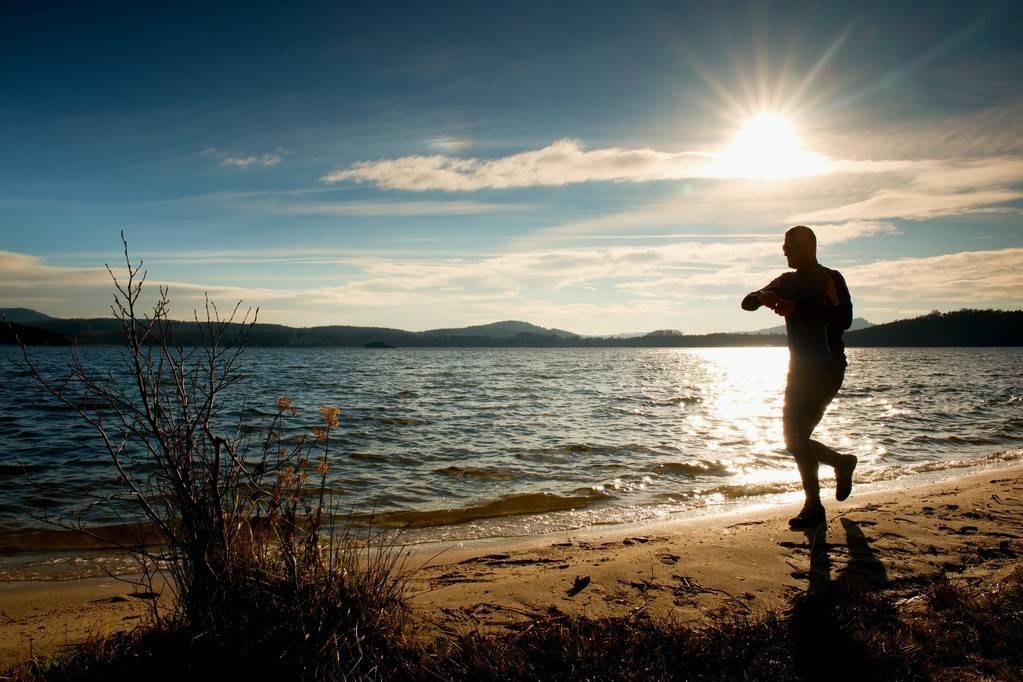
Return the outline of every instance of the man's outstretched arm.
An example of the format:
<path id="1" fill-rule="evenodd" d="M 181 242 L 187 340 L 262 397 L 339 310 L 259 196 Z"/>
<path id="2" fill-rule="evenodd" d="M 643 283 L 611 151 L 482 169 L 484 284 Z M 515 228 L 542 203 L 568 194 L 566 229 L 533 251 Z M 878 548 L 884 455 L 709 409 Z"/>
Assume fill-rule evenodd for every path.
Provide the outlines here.
<path id="1" fill-rule="evenodd" d="M 749 311 L 754 311 L 758 309 L 763 305 L 773 308 L 777 301 L 781 300 L 780 289 L 780 284 L 784 274 L 774 280 L 761 290 L 751 292 L 744 297 L 741 303 L 742 309 Z"/>

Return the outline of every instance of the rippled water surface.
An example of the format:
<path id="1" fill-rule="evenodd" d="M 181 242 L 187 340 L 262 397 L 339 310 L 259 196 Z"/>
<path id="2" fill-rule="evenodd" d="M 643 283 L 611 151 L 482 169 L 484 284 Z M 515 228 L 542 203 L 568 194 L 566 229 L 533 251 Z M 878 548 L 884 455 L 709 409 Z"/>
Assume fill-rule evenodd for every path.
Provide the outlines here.
<path id="1" fill-rule="evenodd" d="M 797 491 L 797 474 L 781 442 L 781 401 L 787 362 L 786 349 L 278 349 L 252 348 L 244 355 L 244 379 L 225 396 L 225 411 L 253 427 L 267 424 L 278 396 L 290 396 L 300 413 L 291 423 L 291 435 L 309 432 L 318 422 L 317 404 L 340 406 L 341 428 L 332 440 L 331 486 L 346 501 L 377 512 L 382 522 L 412 525 L 414 538 L 459 538 L 528 533 L 642 519 L 745 498 Z M 817 431 L 817 439 L 861 458 L 861 481 L 886 479 L 959 464 L 959 460 L 1014 458 L 1023 440 L 1023 349 L 851 349 L 845 385 Z M 81 504 L 80 495 L 112 491 L 116 480 L 98 440 L 71 412 L 57 406 L 16 369 L 12 350 L 2 350 L 0 434 L 0 534 L 38 526 L 35 516 L 60 513 Z M 118 365 L 119 348 L 84 348 L 83 361 L 100 372 Z M 67 350 L 39 349 L 33 354 L 47 370 L 67 363 Z M 98 512 L 96 522 L 117 521 Z"/>

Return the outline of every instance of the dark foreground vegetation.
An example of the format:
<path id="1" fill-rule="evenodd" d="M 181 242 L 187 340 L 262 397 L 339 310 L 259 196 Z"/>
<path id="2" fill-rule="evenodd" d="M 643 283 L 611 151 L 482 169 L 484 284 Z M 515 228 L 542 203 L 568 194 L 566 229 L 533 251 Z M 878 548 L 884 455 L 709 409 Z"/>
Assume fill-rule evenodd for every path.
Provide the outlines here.
<path id="1" fill-rule="evenodd" d="M 721 612 L 701 626 L 651 618 L 642 612 L 627 618 L 587 619 L 553 612 L 527 620 L 500 635 L 469 631 L 428 638 L 416 632 L 413 622 L 379 611 L 387 623 L 366 637 L 349 627 L 310 632 L 310 624 L 339 625 L 336 617 L 348 608 L 358 612 L 380 607 L 352 594 L 347 602 L 325 606 L 316 600 L 329 595 L 320 587 L 295 595 L 288 609 L 276 614 L 266 611 L 252 593 L 237 595 L 230 613 L 233 634 L 215 636 L 178 626 L 142 630 L 85 644 L 63 659 L 34 661 L 11 672 L 16 680 L 171 680 L 221 677 L 228 679 L 555 680 L 1018 680 L 1023 669 L 1023 573 L 1019 569 L 1001 582 L 978 590 L 942 576 L 884 588 L 868 584 L 842 584 L 798 598 L 786 611 L 755 615 Z M 337 636 L 346 642 L 340 650 L 331 638 Z M 324 646 L 340 657 L 321 655 Z"/>
<path id="2" fill-rule="evenodd" d="M 411 332 L 397 329 L 344 326 L 299 328 L 270 324 L 255 324 L 249 332 L 248 343 L 253 346 L 289 347 L 623 347 L 715 347 L 784 346 L 785 335 L 776 333 L 718 333 L 693 335 L 672 331 L 657 331 L 629 338 L 581 336 L 557 329 L 547 329 L 523 322 L 508 321 L 472 327 Z M 919 317 L 848 331 L 844 337 L 848 346 L 1017 346 L 1023 344 L 1023 311 L 961 310 L 947 313 L 935 312 Z M 36 338 L 71 339 L 81 344 L 122 344 L 121 326 L 114 319 L 54 319 L 29 310 L 9 309 L 7 316 L 12 322 L 21 322 L 25 331 L 34 330 L 35 336 L 23 336 L 29 344 Z M 203 332 L 198 322 L 169 322 L 179 342 L 185 345 L 202 344 Z"/>

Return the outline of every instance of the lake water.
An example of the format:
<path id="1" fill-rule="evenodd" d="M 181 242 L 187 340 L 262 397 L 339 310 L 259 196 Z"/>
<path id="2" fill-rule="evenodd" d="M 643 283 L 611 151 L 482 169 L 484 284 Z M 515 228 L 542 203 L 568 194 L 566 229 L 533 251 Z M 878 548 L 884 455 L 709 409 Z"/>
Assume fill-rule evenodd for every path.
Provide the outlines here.
<path id="1" fill-rule="evenodd" d="M 669 349 L 248 349 L 244 355 L 243 380 L 224 397 L 225 412 L 253 428 L 265 425 L 275 412 L 275 398 L 288 395 L 300 412 L 290 425 L 290 436 L 309 432 L 319 423 L 318 404 L 341 407 L 341 427 L 332 438 L 331 487 L 344 504 L 376 512 L 378 523 L 411 526 L 406 537 L 412 542 L 531 534 L 609 523 L 633 522 L 696 510 L 710 512 L 729 504 L 798 497 L 798 474 L 782 443 L 780 414 L 787 359 L 785 348 Z M 819 440 L 859 457 L 858 482 L 875 482 L 1023 457 L 1023 349 L 850 349 L 846 383 L 815 434 Z M 7 546 L 0 579 L 29 576 L 43 553 L 61 549 L 58 535 L 45 532 L 39 518 L 80 507 L 88 496 L 116 491 L 116 478 L 96 436 L 69 411 L 53 404 L 16 366 L 16 349 L 0 349 L 0 546 Z M 99 371 L 118 366 L 120 348 L 82 348 L 83 362 Z M 67 363 L 67 349 L 33 349 L 33 355 L 48 373 Z M 120 521 L 98 509 L 90 517 L 100 525 Z M 65 552 L 49 562 L 75 562 Z M 831 471 L 821 468 L 826 489 Z"/>

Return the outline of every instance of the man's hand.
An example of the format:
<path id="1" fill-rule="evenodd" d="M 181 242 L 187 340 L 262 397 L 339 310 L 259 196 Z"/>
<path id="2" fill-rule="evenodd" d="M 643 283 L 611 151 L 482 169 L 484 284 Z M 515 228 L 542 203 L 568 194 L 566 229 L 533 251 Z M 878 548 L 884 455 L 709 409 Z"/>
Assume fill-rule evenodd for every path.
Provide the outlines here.
<path id="1" fill-rule="evenodd" d="M 774 309 L 781 299 L 779 295 L 773 291 L 768 290 L 759 292 L 757 299 L 760 304 L 769 308 Z"/>
<path id="2" fill-rule="evenodd" d="M 787 300 L 779 300 L 774 307 L 774 312 L 780 316 L 784 317 L 795 311 L 796 306 L 795 302 Z"/>

